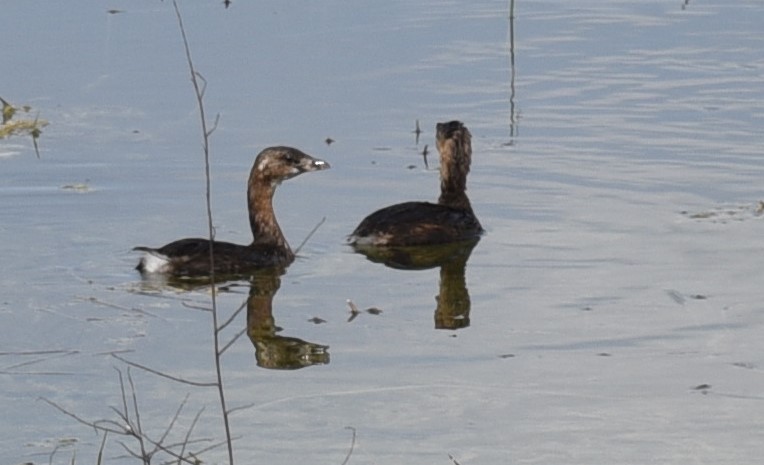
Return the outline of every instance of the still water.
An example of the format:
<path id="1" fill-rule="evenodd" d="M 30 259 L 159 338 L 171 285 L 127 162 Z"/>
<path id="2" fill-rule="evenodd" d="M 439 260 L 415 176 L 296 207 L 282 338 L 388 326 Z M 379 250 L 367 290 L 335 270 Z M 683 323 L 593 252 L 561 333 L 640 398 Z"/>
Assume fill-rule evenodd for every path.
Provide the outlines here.
<path id="1" fill-rule="evenodd" d="M 222 334 L 225 341 L 245 331 L 224 354 L 224 377 L 239 463 L 342 463 L 356 435 L 350 463 L 746 464 L 760 461 L 764 426 L 764 313 L 761 277 L 764 90 L 764 5 L 759 1 L 517 1 L 511 22 L 508 2 L 300 2 L 234 2 L 228 10 L 218 1 L 181 4 L 196 66 L 206 80 L 206 111 L 221 118 L 212 138 L 212 206 L 218 239 L 242 243 L 249 241 L 244 185 L 255 154 L 266 145 L 289 144 L 330 162 L 333 169 L 287 181 L 276 194 L 276 215 L 294 247 L 325 217 L 284 277 L 260 277 L 254 293 L 245 282 L 223 288 L 217 304 L 226 317 L 245 307 Z M 5 47 L 0 48 L 0 98 L 31 107 L 50 123 L 41 136 L 39 160 L 28 138 L 0 140 L 0 254 L 4 268 L 0 283 L 0 410 L 0 463 L 63 463 L 94 463 L 101 438 L 40 399 L 45 398 L 90 421 L 117 418 L 111 408 L 121 406 L 118 370 L 128 370 L 113 354 L 186 379 L 213 380 L 210 320 L 208 290 L 160 288 L 140 280 L 132 247 L 205 234 L 204 175 L 198 118 L 174 11 L 169 2 L 6 2 L 3 7 Z M 421 151 L 433 148 L 435 123 L 461 119 L 472 131 L 474 156 L 468 194 L 487 234 L 453 266 L 408 271 L 373 263 L 344 245 L 344 238 L 368 212 L 399 201 L 437 198 L 438 179 L 432 154 L 426 169 Z M 144 429 L 160 437 L 186 394 L 190 397 L 171 439 L 181 440 L 199 409 L 205 408 L 192 437 L 219 441 L 223 433 L 214 390 L 183 385 L 132 368 Z M 131 463 L 117 439 L 110 437 L 105 450 L 110 462 Z M 200 455 L 208 463 L 221 463 L 225 452 L 217 448 Z M 362 311 L 351 320 L 348 298 Z M 413 132 L 418 119 L 423 132 L 418 143 Z"/>

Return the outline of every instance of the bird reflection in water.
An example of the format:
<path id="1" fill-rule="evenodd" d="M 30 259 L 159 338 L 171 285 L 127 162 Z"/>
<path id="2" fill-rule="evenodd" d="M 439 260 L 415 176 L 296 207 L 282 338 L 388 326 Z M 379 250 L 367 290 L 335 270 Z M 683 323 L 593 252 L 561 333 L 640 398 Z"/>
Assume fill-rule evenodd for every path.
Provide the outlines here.
<path id="1" fill-rule="evenodd" d="M 288 370 L 297 369 L 319 364 L 328 364 L 330 360 L 328 346 L 309 342 L 298 338 L 283 336 L 277 334 L 280 329 L 275 323 L 272 304 L 274 296 L 280 287 L 280 272 L 272 270 L 262 270 L 250 277 L 250 291 L 247 300 L 247 333 L 255 348 L 257 365 L 263 368 Z"/>
<path id="2" fill-rule="evenodd" d="M 277 334 L 281 329 L 275 323 L 273 312 L 273 299 L 280 287 L 281 275 L 285 273 L 285 268 L 266 268 L 247 275 L 229 275 L 221 276 L 216 279 L 218 292 L 225 292 L 249 284 L 249 293 L 246 301 L 247 319 L 246 333 L 254 345 L 257 365 L 261 368 L 290 370 L 321 364 L 328 364 L 330 360 L 328 346 L 309 342 L 293 337 L 282 336 Z M 209 287 L 209 278 L 180 278 L 164 275 L 145 276 L 141 284 L 142 292 L 156 292 L 169 287 L 177 290 L 190 291 Z"/>
<path id="3" fill-rule="evenodd" d="M 383 264 L 388 267 L 403 270 L 421 270 L 440 267 L 440 274 L 439 293 L 436 297 L 437 304 L 434 316 L 435 329 L 455 330 L 468 327 L 470 323 L 470 315 L 471 303 L 468 289 L 466 283 L 466 265 L 472 251 L 479 241 L 479 238 L 466 241 L 437 245 L 400 247 L 378 247 L 366 245 L 353 244 L 354 250 L 358 253 L 365 255 L 370 261 Z"/>

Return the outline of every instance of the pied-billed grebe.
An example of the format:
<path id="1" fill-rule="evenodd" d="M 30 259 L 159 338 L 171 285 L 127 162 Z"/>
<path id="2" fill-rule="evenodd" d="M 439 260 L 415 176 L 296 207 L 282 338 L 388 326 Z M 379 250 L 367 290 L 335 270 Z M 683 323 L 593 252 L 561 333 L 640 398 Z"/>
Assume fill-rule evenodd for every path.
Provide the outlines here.
<path id="1" fill-rule="evenodd" d="M 459 120 L 446 123 L 437 123 L 436 128 L 436 143 L 440 156 L 440 171 L 441 193 L 437 204 L 426 202 L 406 202 L 383 208 L 367 216 L 349 237 L 350 244 L 360 246 L 412 246 L 440 244 L 477 238 L 484 232 L 473 211 L 466 193 L 466 181 L 471 161 L 471 134 Z"/>
<path id="2" fill-rule="evenodd" d="M 249 219 L 254 241 L 248 245 L 244 245 L 215 241 L 213 245 L 215 274 L 222 275 L 241 274 L 253 269 L 288 266 L 294 259 L 294 254 L 287 242 L 275 218 L 272 202 L 273 195 L 280 182 L 306 172 L 328 169 L 330 165 L 326 162 L 312 157 L 295 148 L 279 146 L 264 149 L 256 158 L 248 180 L 248 195 Z M 208 276 L 210 271 L 209 255 L 210 243 L 209 239 L 189 238 L 172 242 L 160 248 L 137 247 L 133 250 L 146 251 L 136 268 L 142 273 L 160 273 L 180 277 Z"/>

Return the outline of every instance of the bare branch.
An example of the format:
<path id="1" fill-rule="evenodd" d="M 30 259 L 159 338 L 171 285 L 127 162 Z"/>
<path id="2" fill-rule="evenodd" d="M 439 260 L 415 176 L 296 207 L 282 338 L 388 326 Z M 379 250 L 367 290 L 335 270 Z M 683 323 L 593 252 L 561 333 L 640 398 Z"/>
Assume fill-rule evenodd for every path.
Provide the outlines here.
<path id="1" fill-rule="evenodd" d="M 60 446 L 60 445 L 57 444 L 53 449 L 49 455 L 49 460 L 48 464 L 51 465 L 52 465 L 53 461 L 53 459 L 58 450 Z"/>
<path id="2" fill-rule="evenodd" d="M 77 354 L 80 352 L 76 350 L 52 350 L 48 351 L 40 351 L 18 352 L 0 352 L 0 355 L 14 355 L 18 356 L 41 355 L 46 355 L 50 357 L 41 357 L 16 363 L 14 364 L 3 367 L 0 373 L 12 373 L 13 371 L 23 367 L 33 365 L 58 358 Z M 23 374 L 31 374 L 30 372 L 26 372 Z"/>
<path id="3" fill-rule="evenodd" d="M 164 449 L 163 442 L 166 440 L 174 426 L 187 402 L 190 394 L 186 394 L 183 400 L 179 405 L 175 413 L 165 431 L 161 437 L 156 441 L 155 449 Z"/>
<path id="4" fill-rule="evenodd" d="M 144 462 L 148 465 L 150 464 L 150 459 L 152 454 L 149 454 L 146 449 L 144 439 L 137 397 L 137 392 L 132 378 L 130 370 L 128 366 L 127 375 L 128 381 L 130 385 L 133 406 L 135 418 L 136 418 L 135 425 L 129 424 L 128 425 L 134 436 L 137 439 L 140 446 L 141 456 Z"/>
<path id="5" fill-rule="evenodd" d="M 460 464 L 449 452 L 448 456 L 454 464 L 455 465 L 460 465 Z"/>
<path id="6" fill-rule="evenodd" d="M 132 428 L 130 425 L 130 421 L 125 414 L 114 407 L 110 407 L 111 410 L 116 413 L 118 417 L 123 421 L 122 425 L 112 420 L 100 420 L 93 423 L 99 426 L 103 423 L 115 425 L 122 428 L 125 432 L 125 434 L 133 435 Z"/>
<path id="7" fill-rule="evenodd" d="M 192 75 L 196 80 L 200 80 L 202 84 L 197 90 L 199 100 L 203 100 L 206 93 L 207 86 L 208 82 L 200 72 L 196 71 L 192 68 Z"/>
<path id="8" fill-rule="evenodd" d="M 112 354 L 113 357 L 129 365 L 143 370 L 156 375 L 185 384 L 194 386 L 207 387 L 213 387 L 217 386 L 217 383 L 211 382 L 197 382 L 174 376 L 161 372 L 135 362 L 130 361 L 119 356 L 115 354 Z"/>
<path id="9" fill-rule="evenodd" d="M 211 312 L 212 310 L 211 308 L 199 305 L 187 303 L 188 302 L 181 302 L 182 305 L 187 308 L 197 310 L 208 312 Z"/>
<path id="10" fill-rule="evenodd" d="M 92 424 L 94 428 L 97 431 L 111 432 L 117 434 L 132 436 L 134 436 L 132 429 L 129 425 L 124 419 L 121 413 L 112 407 L 112 409 L 123 419 L 122 423 L 112 420 L 105 419 L 101 420 L 94 421 Z M 110 427 L 102 426 L 104 425 L 110 425 Z"/>
<path id="11" fill-rule="evenodd" d="M 39 399 L 47 403 L 65 415 L 70 417 L 82 424 L 93 428 L 99 430 L 108 431 L 119 434 L 124 434 L 124 431 L 112 430 L 105 428 L 103 428 L 89 421 L 84 419 L 69 411 L 65 409 L 56 403 L 44 397 L 40 397 Z"/>
<path id="12" fill-rule="evenodd" d="M 35 117 L 33 124 L 33 128 L 30 132 L 32 139 L 37 158 L 40 159 L 40 154 L 38 145 L 37 140 L 40 136 L 41 132 L 38 125 L 39 123 L 39 111 Z"/>
<path id="13" fill-rule="evenodd" d="M 125 381 L 121 371 L 117 370 L 120 377 L 120 387 L 122 394 L 122 407 L 124 412 L 114 407 L 110 407 L 120 420 L 105 420 L 89 421 L 67 410 L 53 401 L 45 398 L 40 398 L 56 409 L 80 423 L 93 428 L 96 432 L 104 432 L 98 454 L 97 465 L 102 463 L 107 438 L 109 433 L 132 437 L 138 444 L 140 451 L 136 450 L 123 441 L 117 441 L 128 456 L 141 460 L 144 465 L 149 465 L 156 454 L 161 452 L 173 458 L 173 462 L 195 465 L 201 463 L 196 456 L 204 451 L 218 447 L 228 441 L 213 444 L 193 453 L 185 455 L 189 445 L 201 442 L 210 442 L 209 439 L 196 440 L 192 441 L 190 438 L 204 409 L 200 410 L 196 415 L 182 442 L 167 444 L 165 442 L 176 425 L 188 401 L 188 395 L 185 396 L 159 440 L 153 440 L 142 431 L 141 418 L 137 396 L 137 389 L 128 368 L 127 381 L 130 387 L 131 408 L 128 408 L 128 395 Z M 60 445 L 54 449 L 49 458 L 51 463 Z M 129 418 L 131 410 L 135 418 L 134 424 Z M 147 451 L 147 445 L 152 447 L 151 451 Z M 176 452 L 178 448 L 182 449 L 180 453 Z M 77 460 L 75 455 L 72 460 Z"/>
<path id="14" fill-rule="evenodd" d="M 141 459 L 146 465 L 146 462 L 145 457 L 141 456 L 141 454 L 137 453 L 132 450 L 122 441 L 117 441 L 123 448 L 128 454 L 128 455 L 134 457 L 132 458 L 137 458 Z"/>
<path id="15" fill-rule="evenodd" d="M 122 417 L 126 424 L 129 424 L 129 411 L 127 405 L 127 399 L 124 387 L 124 381 L 123 376 L 121 371 L 115 367 L 115 369 L 118 373 L 119 380 L 120 384 L 121 396 L 123 403 L 123 413 L 119 415 Z M 116 356 L 113 353 L 112 356 Z M 118 415 L 120 413 L 117 411 Z"/>
<path id="16" fill-rule="evenodd" d="M 201 449 L 196 452 L 196 455 L 200 455 L 211 450 L 218 448 L 223 445 L 227 445 L 232 452 L 232 445 L 233 441 L 239 439 L 239 437 L 232 437 L 226 440 L 215 443 L 205 448 Z"/>
<path id="17" fill-rule="evenodd" d="M 238 315 L 242 310 L 246 308 L 247 302 L 246 298 L 242 303 L 232 315 L 216 329 L 219 333 L 221 331 L 231 323 Z"/>
<path id="18" fill-rule="evenodd" d="M 216 116 L 211 128 L 207 131 L 206 136 L 211 136 L 215 131 L 217 129 L 220 118 L 219 112 Z"/>
<path id="19" fill-rule="evenodd" d="M 158 316 L 139 308 L 133 307 L 127 307 L 120 305 L 107 302 L 99 299 L 95 297 L 87 297 L 77 296 L 77 298 L 83 301 L 90 302 L 103 306 L 124 311 L 137 313 L 156 318 L 158 318 Z"/>
<path id="20" fill-rule="evenodd" d="M 217 290 L 215 286 L 215 265 L 214 242 L 215 232 L 213 222 L 211 202 L 211 181 L 209 155 L 209 137 L 217 127 L 219 119 L 219 113 L 216 117 L 212 128 L 208 129 L 204 103 L 204 98 L 207 82 L 201 74 L 194 67 L 189 44 L 178 5 L 177 0 L 172 0 L 182 38 L 188 66 L 197 102 L 203 138 L 204 164 L 205 170 L 207 223 L 210 243 L 209 252 L 209 274 L 211 289 L 212 324 L 216 374 L 217 382 L 212 385 L 217 387 L 225 431 L 228 455 L 230 465 L 234 465 L 233 450 L 229 420 L 227 414 L 225 392 L 223 387 L 221 355 L 218 327 L 217 296 Z"/>
<path id="21" fill-rule="evenodd" d="M 138 405 L 137 395 L 133 379 L 132 378 L 130 369 L 128 366 L 127 376 L 131 391 L 132 403 L 135 416 L 136 420 L 137 434 L 142 434 L 141 422 L 140 417 L 140 413 Z"/>
<path id="22" fill-rule="evenodd" d="M 250 404 L 243 405 L 235 408 L 230 409 L 228 412 L 229 415 L 241 410 L 245 410 L 254 407 L 255 405 L 254 403 L 250 403 Z"/>
<path id="23" fill-rule="evenodd" d="M 246 328 L 240 331 L 224 346 L 219 350 L 219 355 L 223 355 L 223 353 L 239 339 L 242 335 L 246 333 Z"/>
<path id="24" fill-rule="evenodd" d="M 320 221 L 309 233 L 306 237 L 295 250 L 295 255 L 299 253 L 299 252 L 302 248 L 312 236 L 325 221 L 327 217 L 323 217 Z"/>
<path id="25" fill-rule="evenodd" d="M 101 465 L 103 461 L 103 454 L 108 434 L 108 432 L 104 430 L 103 440 L 102 438 L 101 444 L 99 448 L 99 452 L 98 452 L 96 465 Z"/>
<path id="26" fill-rule="evenodd" d="M 350 448 L 347 455 L 345 459 L 342 463 L 342 465 L 346 465 L 348 462 L 353 452 L 356 440 L 356 430 L 354 427 L 348 426 L 344 428 L 352 431 L 352 436 Z"/>
<path id="27" fill-rule="evenodd" d="M 198 411 L 191 424 L 187 432 L 182 445 L 180 454 L 181 458 L 184 455 L 186 446 L 189 443 L 190 437 L 201 415 L 204 410 L 204 407 Z M 178 464 L 180 465 L 180 458 Z"/>

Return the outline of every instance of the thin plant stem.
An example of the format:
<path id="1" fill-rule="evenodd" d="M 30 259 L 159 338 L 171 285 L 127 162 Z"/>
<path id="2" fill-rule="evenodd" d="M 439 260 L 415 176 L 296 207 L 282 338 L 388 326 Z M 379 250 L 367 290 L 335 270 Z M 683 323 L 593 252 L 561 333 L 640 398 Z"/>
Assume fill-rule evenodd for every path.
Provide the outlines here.
<path id="1" fill-rule="evenodd" d="M 39 398 L 49 405 L 80 423 L 90 427 L 98 434 L 103 433 L 97 459 L 96 465 L 103 463 L 106 442 L 109 434 L 129 438 L 135 441 L 139 447 L 139 452 L 122 440 L 115 441 L 125 450 L 125 456 L 140 460 L 144 465 L 150 465 L 159 452 L 169 455 L 170 461 L 162 464 L 179 463 L 194 465 L 199 465 L 198 455 L 202 453 L 225 444 L 226 440 L 193 452 L 187 452 L 190 446 L 211 441 L 207 439 L 201 439 L 191 440 L 191 436 L 204 409 L 200 410 L 196 415 L 182 442 L 167 443 L 168 439 L 175 429 L 188 400 L 188 394 L 178 407 L 161 437 L 157 440 L 151 439 L 143 429 L 139 412 L 136 387 L 128 368 L 127 378 L 122 376 L 122 372 L 118 369 L 122 397 L 121 408 L 109 407 L 117 416 L 117 420 L 105 419 L 91 421 L 81 417 L 46 398 Z M 62 446 L 58 444 L 49 456 L 49 465 L 52 465 L 54 456 Z M 73 455 L 74 463 L 77 455 Z M 175 451 L 180 448 L 180 452 Z"/>
<path id="2" fill-rule="evenodd" d="M 211 196 L 211 183 L 209 153 L 209 137 L 218 125 L 219 115 L 215 118 L 212 128 L 208 128 L 203 99 L 207 83 L 194 67 L 189 45 L 180 11 L 176 0 L 172 0 L 183 42 L 184 48 L 198 107 L 202 130 L 206 188 L 206 205 L 210 245 L 209 252 L 213 338 L 217 384 L 226 437 L 229 460 L 229 465 L 234 465 L 233 450 L 229 420 L 226 405 L 226 401 L 222 377 L 222 370 L 220 344 L 218 326 L 214 264 L 214 244 L 215 232 L 212 219 Z"/>
<path id="3" fill-rule="evenodd" d="M 217 329 L 217 331 L 221 331 L 231 323 L 232 323 L 239 314 L 245 309 L 246 309 L 247 302 L 248 301 L 244 300 L 237 310 L 223 323 Z"/>
<path id="4" fill-rule="evenodd" d="M 354 427 L 348 426 L 344 428 L 352 431 L 352 435 L 350 447 L 345 459 L 342 463 L 342 465 L 347 465 L 353 452 L 356 440 L 356 430 Z"/>
<path id="5" fill-rule="evenodd" d="M 326 217 L 323 217 L 319 222 L 308 234 L 305 238 L 295 250 L 294 254 L 298 254 L 303 247 L 312 236 L 319 228 L 321 226 L 322 226 L 326 219 Z"/>
<path id="6" fill-rule="evenodd" d="M 184 439 L 182 447 L 179 456 L 183 457 L 185 450 L 186 445 L 189 443 L 191 434 L 197 423 L 201 415 L 204 410 L 204 407 L 198 411 L 191 424 Z M 177 464 L 180 465 L 181 460 L 179 458 Z"/>
<path id="7" fill-rule="evenodd" d="M 246 328 L 244 328 L 237 333 L 226 345 L 222 347 L 220 351 L 221 355 L 230 347 L 242 336 L 247 332 Z"/>
<path id="8" fill-rule="evenodd" d="M 166 373 L 155 370 L 144 365 L 133 362 L 113 353 L 111 356 L 130 366 L 132 366 L 156 375 L 162 377 L 178 382 L 189 385 L 203 387 L 213 387 L 217 385 L 215 382 L 202 382 L 194 381 L 170 375 Z"/>
<path id="9" fill-rule="evenodd" d="M 104 431 L 102 440 L 98 452 L 96 465 L 101 465 L 103 462 L 103 455 L 108 435 L 108 431 Z"/>

